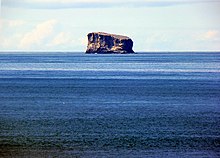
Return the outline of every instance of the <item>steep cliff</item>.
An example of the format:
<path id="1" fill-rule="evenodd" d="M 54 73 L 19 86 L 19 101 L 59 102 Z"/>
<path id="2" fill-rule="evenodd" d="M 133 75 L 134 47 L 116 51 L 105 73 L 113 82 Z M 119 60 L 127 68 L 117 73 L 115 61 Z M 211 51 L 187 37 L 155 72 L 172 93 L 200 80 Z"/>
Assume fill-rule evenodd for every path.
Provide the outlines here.
<path id="1" fill-rule="evenodd" d="M 125 36 L 118 35 L 105 33 L 101 32 L 92 32 L 94 33 L 90 33 L 86 36 L 88 36 L 88 43 L 86 53 L 98 53 L 102 54 L 115 53 L 121 54 L 130 53 L 134 53 L 133 49 L 132 51 L 133 43 L 133 42 L 129 37 Z"/>

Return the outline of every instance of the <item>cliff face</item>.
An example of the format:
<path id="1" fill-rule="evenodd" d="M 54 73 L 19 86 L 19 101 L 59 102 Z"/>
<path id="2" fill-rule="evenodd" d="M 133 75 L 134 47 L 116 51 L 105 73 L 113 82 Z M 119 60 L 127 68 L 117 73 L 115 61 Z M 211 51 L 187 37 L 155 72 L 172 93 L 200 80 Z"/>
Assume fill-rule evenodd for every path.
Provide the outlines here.
<path id="1" fill-rule="evenodd" d="M 121 54 L 130 53 L 134 53 L 133 49 L 132 51 L 133 43 L 133 42 L 129 37 L 125 36 L 111 34 L 100 32 L 92 32 L 94 33 L 90 33 L 86 36 L 88 36 L 88 43 L 86 53 L 98 53 L 102 54 L 115 53 Z"/>

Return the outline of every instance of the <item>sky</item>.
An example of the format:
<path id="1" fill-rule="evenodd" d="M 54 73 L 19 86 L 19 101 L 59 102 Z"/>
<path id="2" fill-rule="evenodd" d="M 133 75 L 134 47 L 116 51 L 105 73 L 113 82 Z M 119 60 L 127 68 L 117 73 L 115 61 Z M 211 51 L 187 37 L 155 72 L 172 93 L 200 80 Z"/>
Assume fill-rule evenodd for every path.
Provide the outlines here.
<path id="1" fill-rule="evenodd" d="M 85 52 L 87 44 L 87 34 L 90 32 L 105 32 L 129 36 L 133 40 L 134 44 L 133 48 L 135 52 L 151 51 L 220 51 L 220 0 L 1 0 L 0 31 L 0 52 L 9 51 L 53 51 L 76 52 Z"/>

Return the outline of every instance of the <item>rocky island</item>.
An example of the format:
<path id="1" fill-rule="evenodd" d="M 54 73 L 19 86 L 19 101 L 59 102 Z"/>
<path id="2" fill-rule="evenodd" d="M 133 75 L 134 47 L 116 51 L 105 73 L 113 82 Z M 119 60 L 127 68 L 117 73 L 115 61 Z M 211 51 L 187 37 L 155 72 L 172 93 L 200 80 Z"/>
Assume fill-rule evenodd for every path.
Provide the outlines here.
<path id="1" fill-rule="evenodd" d="M 134 53 L 133 49 L 132 51 L 133 43 L 133 42 L 129 37 L 120 35 L 110 34 L 102 32 L 92 32 L 87 35 L 88 37 L 88 43 L 86 53 L 89 54 L 93 53 L 102 54 L 111 54 L 109 53 L 121 54 Z"/>

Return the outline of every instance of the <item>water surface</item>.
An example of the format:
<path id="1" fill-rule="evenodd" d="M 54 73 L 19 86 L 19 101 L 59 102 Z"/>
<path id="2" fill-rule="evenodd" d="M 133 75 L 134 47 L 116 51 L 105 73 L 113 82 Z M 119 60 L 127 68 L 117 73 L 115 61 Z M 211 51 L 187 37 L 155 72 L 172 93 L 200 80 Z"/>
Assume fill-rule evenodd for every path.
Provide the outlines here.
<path id="1" fill-rule="evenodd" d="M 220 157 L 220 79 L 220 53 L 197 53 L 145 53 L 122 55 L 89 55 L 72 53 L 12 54 L 0 54 L 0 153 L 2 157 L 75 157 Z"/>

